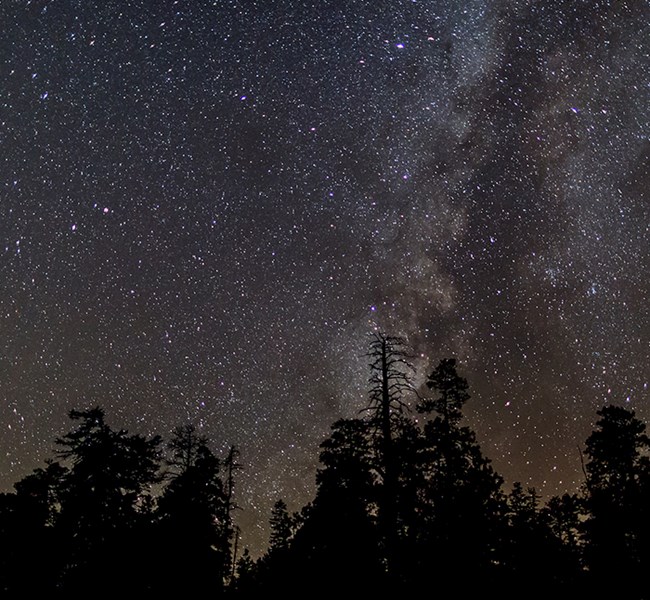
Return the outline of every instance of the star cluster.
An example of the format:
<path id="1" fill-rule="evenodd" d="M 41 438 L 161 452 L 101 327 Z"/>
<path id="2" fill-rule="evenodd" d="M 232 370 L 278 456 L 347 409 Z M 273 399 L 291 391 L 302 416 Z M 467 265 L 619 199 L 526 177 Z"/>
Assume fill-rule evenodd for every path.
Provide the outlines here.
<path id="1" fill-rule="evenodd" d="M 0 469 L 4 489 L 51 455 L 53 439 L 68 429 L 67 410 L 101 404 L 112 422 L 134 431 L 167 434 L 179 423 L 196 422 L 220 450 L 237 443 L 245 463 L 238 494 L 246 543 L 261 549 L 271 503 L 283 496 L 295 510 L 311 499 L 318 444 L 335 418 L 355 415 L 366 401 L 368 334 L 377 328 L 407 338 L 417 356 L 420 377 L 442 357 L 456 355 L 473 391 L 466 413 L 487 454 L 508 481 L 521 480 L 548 495 L 573 489 L 581 482 L 578 450 L 603 403 L 626 403 L 648 420 L 649 342 L 649 234 L 650 6 L 646 0 L 462 0 L 299 0 L 104 0 L 13 0 L 0 5 L 0 282 Z"/>

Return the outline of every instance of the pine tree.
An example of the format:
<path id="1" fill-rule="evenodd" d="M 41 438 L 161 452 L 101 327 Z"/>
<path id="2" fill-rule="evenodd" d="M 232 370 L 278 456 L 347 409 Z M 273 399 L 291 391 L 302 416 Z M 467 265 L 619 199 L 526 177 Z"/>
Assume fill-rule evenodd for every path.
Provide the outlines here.
<path id="1" fill-rule="evenodd" d="M 645 432 L 645 424 L 636 418 L 634 411 L 611 405 L 603 408 L 597 412 L 599 419 L 594 430 L 586 442 L 587 503 L 589 517 L 586 523 L 587 561 L 599 589 L 606 585 L 611 573 L 616 573 L 619 584 L 628 597 L 635 598 L 642 583 L 647 562 L 648 534 L 648 505 L 650 498 L 649 460 L 650 440 Z"/>
<path id="2" fill-rule="evenodd" d="M 404 422 L 402 415 L 407 406 L 405 399 L 406 395 L 414 392 L 411 376 L 414 369 L 409 361 L 410 356 L 404 339 L 379 333 L 375 333 L 368 352 L 371 373 L 369 381 L 369 405 L 366 411 L 370 417 L 370 423 L 374 431 L 376 466 L 380 479 L 380 491 L 378 497 L 378 520 L 383 546 L 386 571 L 391 577 L 396 575 L 397 548 L 399 543 L 398 507 L 400 467 L 396 449 L 396 439 L 400 434 L 400 425 Z"/>
<path id="3" fill-rule="evenodd" d="M 271 529 L 270 544 L 270 552 L 281 552 L 288 549 L 293 532 L 293 520 L 288 511 L 286 503 L 281 498 L 273 505 L 270 522 Z"/>
<path id="4" fill-rule="evenodd" d="M 424 414 L 436 413 L 434 419 L 427 421 L 424 427 L 420 462 L 425 480 L 421 495 L 421 510 L 422 520 L 418 543 L 423 561 L 417 566 L 421 576 L 429 568 L 428 564 L 435 565 L 442 579 L 451 582 L 467 571 L 474 574 L 473 584 L 479 586 L 494 575 L 494 559 L 500 533 L 503 527 L 504 501 L 501 489 L 502 479 L 492 468 L 490 460 L 484 456 L 472 430 L 460 425 L 463 405 L 469 398 L 467 381 L 456 373 L 455 359 L 443 359 L 429 377 L 426 385 L 437 393 L 437 397 L 420 399 L 417 409 Z"/>
<path id="5" fill-rule="evenodd" d="M 321 446 L 320 460 L 322 465 L 317 474 L 317 492 L 313 503 L 304 509 L 297 531 L 291 542 L 289 556 L 296 587 L 292 592 L 309 593 L 316 586 L 320 593 L 337 591 L 358 592 L 375 589 L 382 581 L 383 567 L 379 551 L 379 535 L 372 515 L 375 495 L 374 477 L 372 471 L 371 441 L 367 423 L 359 419 L 337 421 L 332 427 L 332 434 Z"/>
<path id="6" fill-rule="evenodd" d="M 74 593 L 88 588 L 92 580 L 114 571 L 116 575 L 107 582 L 106 589 L 119 588 L 128 582 L 134 586 L 136 580 L 134 552 L 139 545 L 145 520 L 140 509 L 150 492 L 150 487 L 159 481 L 160 437 L 148 439 L 139 435 L 130 435 L 124 430 L 114 430 L 105 422 L 103 409 L 95 408 L 85 411 L 70 411 L 70 418 L 78 424 L 76 428 L 57 440 L 59 458 L 69 461 L 70 467 L 63 480 L 59 491 L 60 511 L 55 524 L 57 538 L 62 546 L 61 553 L 67 562 L 63 571 L 62 588 Z"/>
<path id="7" fill-rule="evenodd" d="M 231 566 L 230 535 L 232 531 L 229 510 L 229 495 L 221 477 L 222 464 L 207 445 L 206 439 L 196 435 L 193 427 L 185 426 L 176 429 L 168 447 L 173 454 L 169 462 L 178 466 L 180 470 L 170 478 L 158 503 L 158 511 L 161 560 L 170 561 L 174 565 L 173 576 L 165 578 L 163 590 L 185 593 L 223 593 L 225 582 L 230 578 Z"/>
<path id="8" fill-rule="evenodd" d="M 48 595 L 54 590 L 60 565 L 58 558 L 60 554 L 57 544 L 54 527 L 58 516 L 61 487 L 68 470 L 57 462 L 48 461 L 45 468 L 38 468 L 14 485 L 16 492 L 12 494 L 0 494 L 0 592 L 9 597 Z M 34 577 L 34 573 L 38 573 L 38 577 Z"/>
<path id="9" fill-rule="evenodd" d="M 172 476 L 184 474 L 194 466 L 199 457 L 201 449 L 207 446 L 207 439 L 197 433 L 196 428 L 193 424 L 185 424 L 175 428 L 173 432 L 172 437 L 167 446 L 172 455 L 165 461 L 169 466 L 173 468 Z"/>

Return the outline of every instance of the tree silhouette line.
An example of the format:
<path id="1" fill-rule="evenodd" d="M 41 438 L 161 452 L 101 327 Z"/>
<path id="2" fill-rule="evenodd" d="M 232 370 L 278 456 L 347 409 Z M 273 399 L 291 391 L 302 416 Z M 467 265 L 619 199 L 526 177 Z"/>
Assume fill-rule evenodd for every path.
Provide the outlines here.
<path id="1" fill-rule="evenodd" d="M 455 359 L 445 358 L 427 375 L 425 390 L 415 389 L 408 349 L 402 338 L 376 333 L 369 346 L 369 402 L 358 418 L 337 420 L 321 445 L 314 500 L 294 515 L 280 498 L 271 509 L 269 548 L 255 561 L 247 550 L 238 552 L 234 492 L 240 450 L 233 446 L 224 458 L 216 456 L 192 424 L 178 426 L 166 445 L 159 436 L 145 437 L 109 427 L 102 408 L 69 412 L 74 428 L 56 441 L 56 457 L 15 484 L 15 493 L 0 494 L 0 589 L 8 598 L 34 594 L 99 595 L 171 594 L 246 597 L 275 593 L 290 597 L 339 593 L 364 594 L 397 593 L 466 598 L 489 593 L 503 598 L 598 597 L 614 592 L 618 598 L 648 598 L 645 574 L 650 564 L 650 442 L 643 424 L 630 409 L 605 405 L 581 455 L 585 480 L 580 492 L 554 497 L 543 505 L 535 489 L 516 484 L 506 493 L 502 479 L 482 452 L 474 432 L 463 424 L 463 406 L 470 398 L 467 381 L 458 374 Z"/>

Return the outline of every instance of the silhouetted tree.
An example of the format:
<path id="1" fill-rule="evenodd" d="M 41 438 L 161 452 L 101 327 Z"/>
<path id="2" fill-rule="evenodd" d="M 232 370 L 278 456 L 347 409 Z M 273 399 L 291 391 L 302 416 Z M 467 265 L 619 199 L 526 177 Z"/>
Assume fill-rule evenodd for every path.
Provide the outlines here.
<path id="1" fill-rule="evenodd" d="M 41 526 L 53 526 L 56 522 L 60 508 L 62 486 L 69 472 L 67 468 L 52 460 L 46 460 L 46 469 L 38 468 L 14 485 L 17 497 L 21 504 L 21 509 L 32 522 Z"/>
<path id="2" fill-rule="evenodd" d="M 558 587 L 566 592 L 577 591 L 584 588 L 585 571 L 583 562 L 584 546 L 584 538 L 582 534 L 585 510 L 584 500 L 576 494 L 564 494 L 551 498 L 543 510 L 545 520 L 555 540 L 555 548 L 550 550 L 554 555 L 553 576 L 558 583 Z"/>
<path id="3" fill-rule="evenodd" d="M 284 501 L 278 500 L 271 511 L 269 551 L 256 562 L 247 550 L 237 558 L 238 529 L 234 524 L 235 486 L 239 452 L 233 445 L 222 462 L 191 424 L 176 429 L 168 445 L 167 474 L 160 473 L 160 438 L 135 435 L 109 427 L 100 408 L 70 412 L 74 428 L 57 440 L 59 462 L 50 461 L 15 484 L 15 493 L 0 494 L 0 596 L 13 597 L 89 595 L 101 587 L 101 595 L 155 597 L 159 595 L 252 597 L 261 595 L 308 596 L 314 594 L 413 594 L 429 588 L 453 589 L 464 598 L 494 588 L 502 598 L 595 597 L 615 592 L 621 598 L 645 599 L 645 568 L 650 565 L 650 438 L 633 411 L 609 405 L 599 411 L 595 429 L 586 441 L 585 486 L 581 494 L 554 497 L 543 507 L 535 490 L 516 483 L 508 496 L 503 496 L 501 479 L 482 452 L 472 429 L 462 425 L 464 404 L 470 399 L 467 381 L 457 373 L 455 359 L 443 359 L 425 382 L 434 395 L 419 399 L 416 408 L 426 416 L 420 423 L 405 413 L 407 392 L 413 391 L 404 341 L 377 333 L 371 345 L 370 401 L 364 418 L 338 420 L 322 445 L 314 500 L 298 514 L 290 514 Z M 161 495 L 154 497 L 152 487 L 165 481 Z"/>
<path id="4" fill-rule="evenodd" d="M 462 409 L 465 403 L 470 397 L 467 391 L 469 386 L 465 378 L 460 377 L 456 370 L 456 359 L 448 358 L 440 361 L 438 365 L 427 378 L 426 386 L 438 394 L 432 398 L 422 398 L 417 407 L 418 411 L 424 413 L 435 412 L 450 424 L 457 423 L 462 417 Z"/>
<path id="5" fill-rule="evenodd" d="M 508 526 L 503 546 L 497 554 L 502 571 L 501 576 L 513 592 L 506 597 L 519 597 L 521 589 L 530 588 L 530 596 L 537 598 L 545 598 L 567 594 L 572 590 L 577 591 L 580 573 L 578 557 L 573 551 L 570 527 L 578 525 L 577 521 L 569 522 L 570 517 L 578 518 L 578 513 L 568 514 L 577 506 L 571 504 L 570 497 L 556 498 L 551 502 L 551 508 L 542 507 L 539 502 L 540 498 L 533 487 L 526 490 L 517 481 L 508 497 Z"/>
<path id="6" fill-rule="evenodd" d="M 539 564 L 540 553 L 547 552 L 545 532 L 539 511 L 538 498 L 534 488 L 529 488 L 526 492 L 520 482 L 515 482 L 507 500 L 507 507 L 508 527 L 504 547 L 500 552 L 499 559 L 504 565 L 507 576 L 515 588 L 520 588 L 529 579 L 536 590 L 540 585 L 538 568 L 543 566 Z"/>
<path id="7" fill-rule="evenodd" d="M 143 520 L 140 507 L 147 504 L 146 499 L 151 485 L 159 481 L 159 437 L 147 438 L 137 435 L 130 435 L 124 430 L 114 430 L 105 423 L 103 410 L 95 408 L 84 411 L 70 411 L 70 418 L 77 423 L 77 427 L 57 440 L 59 457 L 69 461 L 71 465 L 63 480 L 60 492 L 60 513 L 56 521 L 57 538 L 62 545 L 62 554 L 67 562 L 62 573 L 61 586 L 72 593 L 84 589 L 98 578 L 106 579 L 106 590 L 119 587 L 137 580 L 135 568 Z"/>
<path id="8" fill-rule="evenodd" d="M 548 516 L 549 526 L 554 536 L 559 539 L 565 548 L 571 552 L 576 558 L 580 556 L 585 542 L 582 538 L 582 521 L 584 513 L 584 502 L 577 494 L 565 494 L 561 496 L 555 496 L 550 499 L 544 509 Z"/>
<path id="9" fill-rule="evenodd" d="M 395 439 L 399 434 L 398 429 L 402 422 L 401 415 L 406 407 L 405 394 L 415 391 L 410 378 L 413 368 L 410 362 L 405 340 L 376 332 L 370 344 L 368 355 L 370 359 L 369 404 L 367 411 L 370 417 L 370 423 L 375 431 L 376 449 L 376 460 L 375 467 L 380 477 L 380 491 L 377 497 L 378 503 L 378 519 L 384 550 L 384 559 L 387 573 L 393 574 L 397 548 L 399 541 L 398 522 L 399 462 L 396 454 Z"/>
<path id="10" fill-rule="evenodd" d="M 229 550 L 230 572 L 227 578 L 229 582 L 234 576 L 236 567 L 237 555 L 238 533 L 237 528 L 234 524 L 234 512 L 239 508 L 234 500 L 235 480 L 235 473 L 243 468 L 238 461 L 240 453 L 236 446 L 231 445 L 227 456 L 224 462 L 225 478 L 225 522 L 222 531 L 222 537 L 221 546 L 233 550 Z"/>
<path id="11" fill-rule="evenodd" d="M 282 551 L 288 549 L 291 538 L 293 534 L 293 520 L 288 511 L 286 503 L 281 498 L 273 505 L 270 522 L 271 529 L 270 544 L 270 551 Z"/>
<path id="12" fill-rule="evenodd" d="M 339 591 L 345 581 L 345 590 L 359 592 L 373 589 L 382 582 L 383 567 L 379 551 L 378 533 L 372 516 L 375 494 L 374 480 L 371 461 L 371 443 L 366 422 L 356 419 L 339 421 L 333 425 L 331 436 L 321 444 L 322 451 L 320 457 L 322 466 L 317 473 L 317 492 L 313 503 L 304 510 L 302 521 L 291 543 L 291 563 L 293 567 L 293 579 L 298 583 L 295 592 L 307 593 L 314 589 L 324 592 Z"/>
<path id="13" fill-rule="evenodd" d="M 15 484 L 15 494 L 0 494 L 0 590 L 9 597 L 48 593 L 55 587 L 58 563 L 56 559 L 59 553 L 53 527 L 58 513 L 60 489 L 67 470 L 56 462 L 48 461 L 45 469 L 39 468 Z M 38 573 L 38 577 L 34 577 L 34 573 Z"/>
<path id="14" fill-rule="evenodd" d="M 172 437 L 167 446 L 171 454 L 165 461 L 172 469 L 171 476 L 182 475 L 193 467 L 200 456 L 201 449 L 207 446 L 207 439 L 197 433 L 196 428 L 193 424 L 185 424 L 175 428 L 173 432 Z"/>
<path id="15" fill-rule="evenodd" d="M 241 557 L 237 560 L 236 577 L 229 588 L 230 594 L 234 597 L 249 598 L 254 597 L 254 594 L 259 594 L 262 589 L 259 578 L 259 569 L 258 565 L 251 556 L 247 547 Z"/>
<path id="16" fill-rule="evenodd" d="M 418 542 L 422 526 L 422 508 L 423 492 L 426 486 L 426 470 L 422 464 L 424 444 L 423 436 L 413 420 L 401 414 L 395 433 L 393 444 L 397 468 L 396 505 L 396 529 L 394 539 L 395 548 L 390 576 L 391 584 L 398 592 L 406 582 L 414 578 L 413 569 L 420 561 Z"/>
<path id="17" fill-rule="evenodd" d="M 164 590 L 185 594 L 196 594 L 223 591 L 224 583 L 230 573 L 230 541 L 227 533 L 231 531 L 228 510 L 228 496 L 221 478 L 221 463 L 206 444 L 205 438 L 197 437 L 191 425 L 176 429 L 168 446 L 182 467 L 181 471 L 170 479 L 159 500 L 158 507 L 161 560 L 173 565 L 173 571 L 164 578 Z"/>
<path id="18" fill-rule="evenodd" d="M 270 525 L 271 530 L 268 550 L 261 559 L 254 564 L 246 564 L 247 587 L 251 589 L 254 583 L 260 590 L 269 593 L 290 589 L 296 590 L 301 587 L 300 579 L 301 574 L 295 572 L 297 559 L 291 545 L 295 531 L 302 523 L 299 515 L 290 515 L 286 503 L 280 498 L 274 505 L 271 512 Z M 241 589 L 239 583 L 236 588 Z"/>
<path id="19" fill-rule="evenodd" d="M 643 597 L 640 592 L 647 564 L 644 560 L 647 546 L 648 490 L 650 486 L 648 452 L 650 448 L 650 440 L 645 432 L 645 424 L 635 417 L 634 411 L 611 405 L 603 408 L 597 412 L 599 419 L 594 430 L 586 442 L 587 503 L 589 517 L 586 523 L 587 561 L 598 588 L 603 589 L 611 580 L 614 572 L 622 592 L 630 598 Z"/>
<path id="20" fill-rule="evenodd" d="M 473 431 L 460 425 L 463 405 L 469 397 L 466 380 L 457 374 L 454 359 L 444 359 L 428 378 L 428 386 L 437 393 L 438 397 L 420 400 L 417 409 L 424 413 L 436 412 L 435 418 L 427 422 L 424 427 L 420 464 L 425 480 L 421 495 L 421 511 L 422 521 L 418 543 L 422 560 L 416 568 L 422 577 L 431 568 L 436 568 L 441 580 L 451 582 L 461 577 L 464 572 L 474 573 L 473 585 L 484 585 L 486 578 L 493 577 L 495 552 L 503 525 L 505 505 L 501 489 L 502 479 L 492 468 L 490 460 L 484 457 Z"/>

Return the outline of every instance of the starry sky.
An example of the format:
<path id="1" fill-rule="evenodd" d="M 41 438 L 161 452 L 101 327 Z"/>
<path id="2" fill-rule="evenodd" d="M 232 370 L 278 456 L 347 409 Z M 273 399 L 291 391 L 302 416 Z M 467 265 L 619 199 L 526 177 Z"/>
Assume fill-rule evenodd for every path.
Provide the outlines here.
<path id="1" fill-rule="evenodd" d="M 465 419 L 508 484 L 518 479 L 545 495 L 574 490 L 581 480 L 579 450 L 604 403 L 625 404 L 649 420 L 650 330 L 648 309 L 650 260 L 650 4 L 645 0 L 4 0 L 0 1 L 0 487 L 5 490 L 53 454 L 53 439 L 70 428 L 67 410 L 102 405 L 110 423 L 133 432 L 169 434 L 174 426 L 193 421 L 221 453 L 233 442 L 242 448 L 238 496 L 244 543 L 258 550 L 265 545 L 270 505 L 281 496 L 296 510 L 312 498 L 318 446 L 334 419 L 356 416 L 367 400 L 367 346 L 375 329 L 407 337 L 416 357 L 419 382 L 442 357 L 455 356 L 472 389 Z"/>

